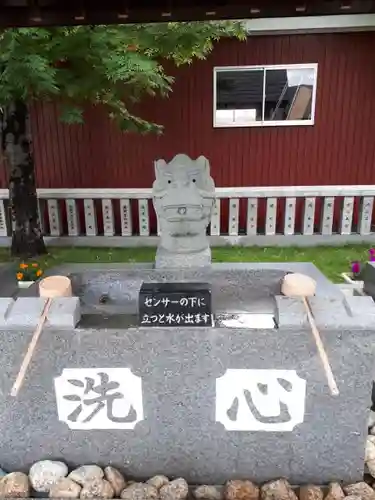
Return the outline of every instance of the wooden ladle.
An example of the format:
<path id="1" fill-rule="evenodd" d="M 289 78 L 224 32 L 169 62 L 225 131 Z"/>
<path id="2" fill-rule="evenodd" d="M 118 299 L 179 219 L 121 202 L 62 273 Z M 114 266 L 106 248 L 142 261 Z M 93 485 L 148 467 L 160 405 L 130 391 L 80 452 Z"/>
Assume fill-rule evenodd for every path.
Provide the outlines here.
<path id="1" fill-rule="evenodd" d="M 316 282 L 310 277 L 306 275 L 297 273 L 292 273 L 285 276 L 283 280 L 281 290 L 283 294 L 288 297 L 301 297 L 305 308 L 311 329 L 316 345 L 326 376 L 328 385 L 332 395 L 337 396 L 339 392 L 321 337 L 317 327 L 309 304 L 307 298 L 315 295 L 316 289 Z"/>
<path id="2" fill-rule="evenodd" d="M 10 393 L 11 396 L 16 397 L 21 388 L 29 365 L 48 314 L 49 309 L 53 298 L 62 297 L 68 297 L 72 296 L 72 288 L 70 279 L 64 276 L 50 276 L 41 280 L 39 284 L 39 296 L 47 299 L 37 326 L 34 332 L 26 353 L 15 381 Z"/>

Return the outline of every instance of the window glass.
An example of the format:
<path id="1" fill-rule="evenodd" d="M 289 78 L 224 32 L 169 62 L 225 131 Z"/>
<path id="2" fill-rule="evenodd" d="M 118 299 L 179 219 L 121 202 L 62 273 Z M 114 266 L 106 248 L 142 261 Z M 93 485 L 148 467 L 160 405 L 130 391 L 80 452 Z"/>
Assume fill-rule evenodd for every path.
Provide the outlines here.
<path id="1" fill-rule="evenodd" d="M 279 67 L 271 66 L 251 68 L 225 69 L 217 68 L 215 73 L 216 89 L 216 95 L 214 125 L 220 127 L 225 126 L 280 125 L 289 123 L 294 124 L 312 124 L 315 100 L 316 84 L 316 65 Z"/>
<path id="2" fill-rule="evenodd" d="M 218 120 L 222 120 L 224 116 L 223 112 L 233 111 L 230 116 L 232 123 L 242 123 L 258 121 L 262 120 L 263 95 L 264 79 L 264 70 L 242 70 L 238 71 L 218 71 L 216 77 L 216 111 Z"/>
<path id="3" fill-rule="evenodd" d="M 315 72 L 311 67 L 304 69 L 266 69 L 265 99 L 264 120 L 276 121 L 287 120 L 311 120 L 312 100 L 313 99 Z"/>

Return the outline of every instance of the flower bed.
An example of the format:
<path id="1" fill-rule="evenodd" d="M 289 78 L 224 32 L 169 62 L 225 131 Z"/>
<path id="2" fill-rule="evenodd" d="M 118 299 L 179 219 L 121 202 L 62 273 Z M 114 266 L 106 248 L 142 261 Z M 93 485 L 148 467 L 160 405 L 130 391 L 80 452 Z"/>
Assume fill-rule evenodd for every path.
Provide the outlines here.
<path id="1" fill-rule="evenodd" d="M 26 288 L 33 283 L 43 275 L 43 271 L 40 266 L 37 262 L 32 262 L 28 263 L 24 262 L 21 262 L 18 267 L 16 275 L 17 280 L 20 288 Z"/>

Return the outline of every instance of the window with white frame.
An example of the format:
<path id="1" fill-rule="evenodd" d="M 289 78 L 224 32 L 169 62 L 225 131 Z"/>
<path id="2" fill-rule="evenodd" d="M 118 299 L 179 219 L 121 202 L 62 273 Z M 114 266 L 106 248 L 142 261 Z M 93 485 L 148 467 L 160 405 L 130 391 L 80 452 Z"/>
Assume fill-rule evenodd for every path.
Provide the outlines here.
<path id="1" fill-rule="evenodd" d="M 304 64 L 301 65 L 265 66 L 220 67 L 214 68 L 214 127 L 238 127 L 284 125 L 312 125 L 314 120 L 317 74 L 317 64 Z"/>

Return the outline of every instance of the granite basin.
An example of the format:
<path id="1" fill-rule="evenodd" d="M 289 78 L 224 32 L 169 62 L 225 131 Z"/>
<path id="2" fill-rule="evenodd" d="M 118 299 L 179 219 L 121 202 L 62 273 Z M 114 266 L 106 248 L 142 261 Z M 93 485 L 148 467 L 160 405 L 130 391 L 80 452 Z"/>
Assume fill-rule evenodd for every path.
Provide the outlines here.
<path id="1" fill-rule="evenodd" d="M 49 273 L 69 275 L 82 304 L 83 320 L 73 329 L 46 327 L 43 331 L 22 389 L 16 398 L 10 397 L 10 391 L 33 333 L 31 329 L 3 330 L 0 357 L 3 373 L 0 379 L 0 428 L 2 435 L 0 446 L 0 462 L 6 470 L 27 470 L 33 462 L 47 458 L 62 459 L 72 467 L 87 463 L 109 464 L 125 470 L 126 476 L 143 479 L 162 472 L 171 477 L 184 477 L 192 484 L 221 484 L 230 479 L 249 477 L 260 483 L 278 477 L 286 477 L 296 484 L 360 481 L 362 477 L 374 362 L 374 328 L 375 306 L 370 297 L 346 296 L 311 264 L 295 263 L 263 264 L 216 264 L 209 270 L 157 271 L 150 265 L 89 266 L 71 265 L 52 269 Z M 127 322 L 137 310 L 138 290 L 143 281 L 208 281 L 212 286 L 214 312 L 274 313 L 278 319 L 278 329 L 206 326 L 168 327 L 141 326 Z M 340 392 L 332 395 L 301 300 L 279 296 L 282 277 L 289 272 L 303 272 L 317 280 L 317 294 L 309 302 Z M 116 394 L 105 394 L 109 382 L 116 382 Z M 21 295 L 36 295 L 38 291 L 35 285 Z M 104 397 L 104 406 L 93 408 L 99 396 Z"/>
<path id="2" fill-rule="evenodd" d="M 82 317 L 97 316 L 93 321 L 114 321 L 128 327 L 137 325 L 139 291 L 143 282 L 206 282 L 211 286 L 213 311 L 218 326 L 222 318 L 237 317 L 241 315 L 257 315 L 259 319 L 266 316 L 277 318 L 276 296 L 281 294 L 281 283 L 284 276 L 292 272 L 301 272 L 311 276 L 317 281 L 317 294 L 333 297 L 342 296 L 342 292 L 330 282 L 311 263 L 251 263 L 247 264 L 215 264 L 209 269 L 159 270 L 153 269 L 151 265 L 135 266 L 122 264 L 116 265 L 65 265 L 51 270 L 48 274 L 63 274 L 69 276 L 72 282 L 73 295 L 80 297 Z M 37 283 L 20 294 L 34 296 L 38 294 Z"/>

